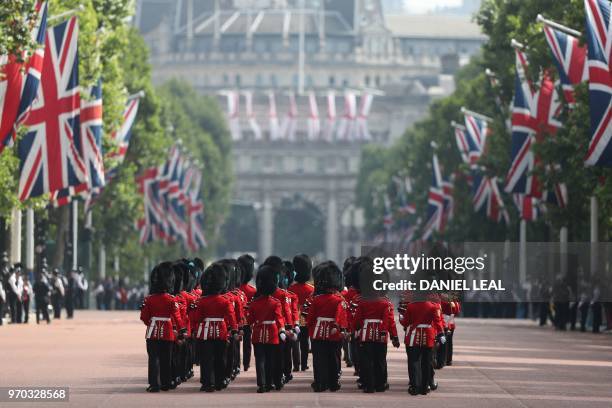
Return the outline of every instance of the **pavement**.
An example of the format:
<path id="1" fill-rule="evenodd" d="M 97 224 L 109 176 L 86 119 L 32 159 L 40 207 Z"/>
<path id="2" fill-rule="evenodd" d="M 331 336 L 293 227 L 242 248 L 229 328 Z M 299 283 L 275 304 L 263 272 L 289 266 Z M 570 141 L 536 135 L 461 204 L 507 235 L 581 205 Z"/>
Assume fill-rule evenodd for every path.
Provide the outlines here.
<path id="1" fill-rule="evenodd" d="M 336 393 L 311 393 L 312 370 L 301 372 L 280 392 L 256 394 L 254 368 L 241 374 L 224 392 L 200 393 L 197 375 L 174 391 L 156 394 L 145 393 L 147 365 L 144 336 L 145 328 L 135 311 L 77 311 L 75 319 L 54 321 L 50 324 L 6 325 L 0 327 L 0 387 L 47 386 L 65 386 L 70 388 L 69 403 L 0 402 L 1 407 L 49 406 L 66 407 L 235 407 L 239 406 L 260 407 L 441 407 L 494 408 L 517 407 L 612 407 L 612 335 L 569 332 L 556 332 L 549 328 L 540 328 L 530 321 L 483 319 L 457 319 L 454 365 L 437 371 L 438 390 L 426 396 L 410 396 L 407 392 L 408 379 L 405 350 L 389 348 L 389 376 L 390 390 L 384 393 L 364 394 L 357 389 L 351 368 L 344 368 L 341 390 Z"/>

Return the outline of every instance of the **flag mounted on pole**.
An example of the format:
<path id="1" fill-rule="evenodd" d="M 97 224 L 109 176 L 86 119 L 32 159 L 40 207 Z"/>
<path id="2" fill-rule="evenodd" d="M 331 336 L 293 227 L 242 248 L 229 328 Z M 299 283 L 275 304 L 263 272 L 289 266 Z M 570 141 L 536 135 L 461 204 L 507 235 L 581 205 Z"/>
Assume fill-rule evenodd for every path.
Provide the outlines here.
<path id="1" fill-rule="evenodd" d="M 136 94 L 129 96 L 123 112 L 123 119 L 122 123 L 117 131 L 111 134 L 111 140 L 116 144 L 117 149 L 108 153 L 107 158 L 115 159 L 116 161 L 115 165 L 106 170 L 106 180 L 107 182 L 117 175 L 119 165 L 122 164 L 125 159 L 129 145 L 132 133 L 132 128 L 137 115 L 140 102 L 140 98 L 144 96 L 144 92 L 142 90 Z"/>
<path id="2" fill-rule="evenodd" d="M 46 40 L 46 48 L 42 72 L 43 80 L 39 89 L 39 95 L 24 124 L 30 128 L 19 144 L 20 169 L 19 190 L 19 197 L 21 201 L 48 193 L 54 193 L 65 188 L 71 188 L 75 194 L 87 189 L 87 171 L 74 142 L 80 135 L 80 99 L 78 79 L 78 24 L 76 16 L 68 20 L 48 30 Z"/>
<path id="3" fill-rule="evenodd" d="M 35 98 L 38 93 L 44 57 L 48 6 L 46 1 L 38 1 L 35 6 L 36 16 L 34 28 L 32 32 L 32 38 L 36 41 L 37 47 L 33 54 L 25 65 L 16 61 L 16 56 L 12 55 L 6 56 L 0 56 L 0 155 L 5 147 L 12 146 L 15 140 L 17 127 L 23 123 Z M 25 67 L 25 76 L 22 74 Z"/>
<path id="4" fill-rule="evenodd" d="M 429 190 L 428 197 L 428 204 L 425 225 L 423 226 L 422 237 L 423 241 L 429 239 L 435 231 L 440 231 L 445 205 L 445 197 L 443 189 L 443 182 L 437 156 L 434 152 L 432 163 L 432 184 Z"/>
<path id="5" fill-rule="evenodd" d="M 586 35 L 588 51 L 589 101 L 591 124 L 591 138 L 585 162 L 589 166 L 612 166 L 612 66 L 612 54 L 611 50 L 612 42 L 611 5 L 608 0 L 585 0 L 586 18 Z"/>

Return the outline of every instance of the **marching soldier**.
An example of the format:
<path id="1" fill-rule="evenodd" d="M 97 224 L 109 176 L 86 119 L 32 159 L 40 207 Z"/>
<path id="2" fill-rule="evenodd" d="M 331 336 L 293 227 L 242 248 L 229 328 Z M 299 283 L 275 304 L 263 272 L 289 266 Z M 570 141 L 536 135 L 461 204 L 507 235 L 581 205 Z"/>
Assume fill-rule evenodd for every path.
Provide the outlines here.
<path id="1" fill-rule="evenodd" d="M 27 274 L 25 274 L 23 278 L 22 307 L 23 305 L 23 323 L 28 323 L 29 319 L 30 303 L 33 296 L 33 288 L 30 282 Z"/>
<path id="2" fill-rule="evenodd" d="M 313 297 L 308 309 L 307 324 L 312 346 L 314 379 L 312 386 L 314 392 L 322 392 L 328 390 L 334 392 L 340 389 L 340 361 L 339 354 L 343 338 L 345 337 L 348 324 L 347 319 L 347 305 L 340 292 L 343 287 L 342 273 L 335 263 L 331 261 L 320 263 L 315 269 L 315 291 L 317 295 Z"/>
<path id="3" fill-rule="evenodd" d="M 291 306 L 292 296 L 284 289 L 277 287 L 272 296 L 281 302 L 283 309 L 283 315 L 285 322 L 285 326 L 287 337 L 293 336 L 292 330 L 299 330 L 294 321 L 294 311 Z M 288 364 L 285 357 L 287 345 L 285 341 L 280 344 L 280 354 L 278 357 L 281 361 L 278 372 L 275 372 L 274 378 L 275 388 L 279 391 L 284 384 L 292 380 L 291 367 L 291 357 Z M 270 256 L 264 261 L 264 265 L 270 266 L 276 272 L 276 282 L 279 282 L 284 268 L 281 258 L 274 256 Z M 289 369 L 286 368 L 289 363 Z"/>
<path id="4" fill-rule="evenodd" d="M 180 295 L 183 290 L 183 271 L 178 262 L 174 262 L 172 265 L 172 270 L 174 274 L 174 286 L 171 293 L 179 307 L 179 313 L 182 327 L 185 327 L 186 332 L 188 332 L 187 326 L 189 325 L 189 320 L 187 316 L 187 300 Z M 174 344 L 172 355 L 172 371 L 173 373 L 172 388 L 175 388 L 182 383 L 186 379 L 184 371 L 184 350 L 185 342 L 184 337 L 177 338 Z"/>
<path id="5" fill-rule="evenodd" d="M 255 358 L 258 393 L 269 392 L 274 384 L 278 390 L 283 385 L 274 381 L 275 373 L 279 372 L 280 359 L 278 359 L 280 343 L 286 340 L 284 315 L 282 302 L 271 295 L 277 290 L 276 279 L 276 271 L 271 267 L 263 264 L 257 272 L 257 292 L 248 309 L 248 323 L 252 330 L 252 341 L 255 353 Z"/>
<path id="6" fill-rule="evenodd" d="M 308 370 L 308 356 L 310 347 L 308 329 L 306 325 L 306 320 L 303 313 L 306 300 L 311 297 L 314 291 L 314 286 L 308 282 L 311 280 L 312 263 L 311 258 L 304 254 L 294 256 L 293 263 L 296 272 L 294 280 L 296 282 L 289 286 L 288 290 L 297 296 L 297 306 L 299 317 L 299 332 L 298 337 L 299 359 L 299 365 L 302 371 Z M 296 363 L 294 370 L 299 366 Z"/>
<path id="7" fill-rule="evenodd" d="M 390 339 L 394 347 L 399 348 L 400 345 L 394 318 L 393 305 L 382 291 L 373 292 L 367 291 L 362 295 L 358 295 L 359 298 L 356 305 L 352 328 L 359 347 L 360 368 L 359 373 L 360 380 L 364 393 L 385 392 L 389 387 L 387 380 L 387 344 Z M 359 282 L 358 287 L 371 288 L 374 275 L 372 271 L 373 265 L 371 258 L 362 257 L 354 267 L 357 273 L 353 275 L 354 282 Z M 388 280 L 388 276 L 381 275 L 376 278 Z"/>
<path id="8" fill-rule="evenodd" d="M 244 294 L 246 298 L 245 314 L 248 314 L 248 306 L 255 295 L 257 289 L 249 283 L 253 279 L 254 265 L 254 258 L 247 254 L 238 257 L 237 261 L 241 271 L 241 285 L 239 288 Z M 247 324 L 242 327 L 243 335 L 243 368 L 245 372 L 249 370 L 251 357 L 251 326 Z"/>
<path id="9" fill-rule="evenodd" d="M 141 309 L 140 318 L 147 327 L 146 336 L 148 360 L 148 392 L 167 391 L 172 388 L 172 353 L 175 340 L 184 338 L 186 330 L 182 323 L 179 306 L 174 297 L 169 293 L 174 287 L 174 280 L 175 276 L 170 262 L 163 262 L 155 267 L 151 274 L 151 280 L 150 295 L 146 297 Z"/>
<path id="10" fill-rule="evenodd" d="M 461 310 L 461 306 L 459 300 L 454 297 L 450 302 L 450 314 L 448 317 L 448 330 L 445 335 L 446 339 L 446 365 L 451 367 L 453 356 L 453 339 L 454 333 L 456 326 L 455 317 L 460 314 Z M 447 319 L 447 315 L 445 314 L 444 318 Z"/>
<path id="11" fill-rule="evenodd" d="M 295 274 L 295 269 L 291 261 L 283 261 L 282 273 L 279 286 L 284 290 L 290 298 L 290 305 L 293 323 L 293 330 L 288 337 L 284 345 L 284 360 L 283 365 L 285 378 L 292 379 L 292 371 L 299 371 L 299 348 L 298 337 L 300 332 L 299 323 L 299 314 L 298 305 L 299 299 L 296 294 L 288 290 L 288 288 L 293 282 Z"/>
<path id="12" fill-rule="evenodd" d="M 181 379 L 183 382 L 193 377 L 194 343 L 193 339 L 191 337 L 191 325 L 189 321 L 189 316 L 188 312 L 194 307 L 197 297 L 193 292 L 196 279 L 196 274 L 193 263 L 185 259 L 178 262 L 178 267 L 182 269 L 183 287 L 179 295 L 183 299 L 186 306 L 184 314 L 181 316 L 184 320 L 185 325 L 187 329 L 187 333 L 182 348 L 181 362 L 183 367 Z"/>
<path id="13" fill-rule="evenodd" d="M 226 268 L 220 263 L 214 263 L 205 270 L 201 280 L 201 287 L 204 295 L 199 298 L 192 312 L 190 317 L 199 349 L 201 376 L 200 381 L 202 385 L 200 390 L 207 392 L 219 391 L 227 387 L 226 374 L 226 354 L 228 343 L 230 337 L 237 337 L 237 325 L 233 302 L 225 294 L 228 278 Z"/>
<path id="14" fill-rule="evenodd" d="M 435 341 L 438 340 L 442 345 L 446 342 L 439 305 L 420 294 L 414 301 L 406 305 L 405 310 L 400 323 L 406 331 L 405 343 L 408 360 L 408 367 L 410 384 L 408 392 L 412 395 L 422 394 L 427 395 L 431 388 L 436 390 L 437 386 L 433 378 L 434 371 L 432 365 L 432 353 Z"/>

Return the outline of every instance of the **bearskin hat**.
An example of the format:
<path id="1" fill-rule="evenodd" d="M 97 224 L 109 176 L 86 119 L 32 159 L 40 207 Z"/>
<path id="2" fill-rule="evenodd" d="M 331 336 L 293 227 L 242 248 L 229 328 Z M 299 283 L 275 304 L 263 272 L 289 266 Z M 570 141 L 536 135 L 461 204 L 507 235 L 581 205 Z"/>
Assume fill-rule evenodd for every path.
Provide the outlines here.
<path id="1" fill-rule="evenodd" d="M 150 294 L 159 293 L 166 293 L 171 291 L 174 289 L 175 277 L 171 262 L 162 262 L 153 268 L 150 275 Z"/>
<path id="2" fill-rule="evenodd" d="M 295 269 L 295 281 L 302 283 L 308 282 L 311 278 L 312 272 L 312 262 L 309 256 L 305 254 L 298 254 L 293 259 L 293 265 Z"/>
<path id="3" fill-rule="evenodd" d="M 195 265 L 192 261 L 187 259 L 183 259 L 180 266 L 183 270 L 183 290 L 189 292 L 193 290 L 197 281 L 197 274 Z"/>
<path id="4" fill-rule="evenodd" d="M 257 272 L 256 279 L 257 296 L 262 296 L 271 295 L 278 288 L 277 271 L 273 267 L 264 264 L 259 268 Z"/>
<path id="5" fill-rule="evenodd" d="M 202 276 L 201 281 L 201 286 L 203 295 L 208 295 L 219 294 L 225 292 L 227 288 L 227 283 L 228 279 L 226 267 L 219 262 L 216 262 L 207 267 Z"/>
<path id="6" fill-rule="evenodd" d="M 241 284 L 246 284 L 251 281 L 253 277 L 254 269 L 254 259 L 250 254 L 245 254 L 240 256 L 237 260 L 237 262 L 240 268 L 241 276 L 240 280 Z"/>
<path id="7" fill-rule="evenodd" d="M 351 257 L 346 258 L 343 264 L 343 268 L 342 270 L 345 282 L 345 285 L 348 287 L 354 286 L 351 277 L 351 269 L 352 265 L 356 262 L 357 258 L 353 256 L 349 256 Z"/>
<path id="8" fill-rule="evenodd" d="M 389 273 L 386 269 L 382 274 L 374 274 L 373 269 L 373 258 L 366 256 L 358 258 L 351 270 L 351 278 L 353 282 L 353 287 L 357 288 L 360 292 L 362 297 L 371 299 L 380 297 L 386 295 L 386 290 L 374 290 L 374 280 L 380 280 L 384 282 L 389 282 Z"/>
<path id="9" fill-rule="evenodd" d="M 343 289 L 343 278 L 341 270 L 338 267 L 334 261 L 325 261 L 317 266 L 317 272 L 315 275 L 315 287 L 319 293 L 339 291 Z"/>
<path id="10" fill-rule="evenodd" d="M 236 288 L 240 279 L 240 271 L 236 260 L 227 258 L 229 259 L 223 259 L 218 262 L 226 269 L 227 277 L 227 281 L 226 290 L 230 291 Z"/>
<path id="11" fill-rule="evenodd" d="M 174 285 L 174 287 L 172 293 L 176 295 L 180 293 L 184 288 L 183 284 L 184 280 L 184 270 L 182 266 L 180 261 L 172 263 L 172 269 L 175 276 Z"/>

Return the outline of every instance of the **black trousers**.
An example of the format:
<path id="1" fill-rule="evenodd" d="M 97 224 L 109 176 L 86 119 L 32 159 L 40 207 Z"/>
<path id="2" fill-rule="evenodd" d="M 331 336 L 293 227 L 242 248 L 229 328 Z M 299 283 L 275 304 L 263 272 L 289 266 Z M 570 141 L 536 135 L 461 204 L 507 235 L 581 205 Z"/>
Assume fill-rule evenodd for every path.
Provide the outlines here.
<path id="1" fill-rule="evenodd" d="M 284 372 L 284 342 L 280 342 L 280 343 L 274 352 L 274 361 L 272 369 L 273 373 L 273 381 L 275 386 L 279 387 L 283 385 L 282 379 Z"/>
<path id="2" fill-rule="evenodd" d="M 204 341 L 198 341 L 200 352 L 200 368 L 201 372 L 200 383 L 207 387 L 214 386 L 218 388 L 222 387 L 225 379 L 226 360 L 227 342 L 223 340 L 208 340 Z"/>
<path id="3" fill-rule="evenodd" d="M 585 333 L 587 326 L 587 321 L 589 308 L 589 304 L 587 302 L 583 302 L 578 308 L 578 309 L 580 313 L 580 330 Z"/>
<path id="4" fill-rule="evenodd" d="M 365 389 L 384 389 L 385 384 L 387 381 L 387 372 L 386 368 L 387 364 L 386 358 L 387 354 L 387 344 L 380 342 L 360 342 L 359 352 L 362 359 L 360 369 L 360 377 Z"/>
<path id="5" fill-rule="evenodd" d="M 271 388 L 274 380 L 275 360 L 279 354 L 278 350 L 280 345 L 272 344 L 263 344 L 257 343 L 253 345 L 255 358 L 256 376 L 258 387 Z"/>
<path id="6" fill-rule="evenodd" d="M 49 324 L 50 320 L 48 309 L 48 303 L 47 299 L 35 299 L 36 313 L 36 322 L 39 323 L 41 314 L 42 314 L 44 320 L 46 320 Z"/>
<path id="7" fill-rule="evenodd" d="M 281 344 L 283 361 L 282 365 L 283 369 L 283 373 L 286 378 L 290 376 L 292 372 L 293 360 L 292 352 L 293 348 L 296 343 L 291 337 L 293 333 L 288 332 L 286 341 Z"/>
<path id="8" fill-rule="evenodd" d="M 62 296 L 59 294 L 52 294 L 51 299 L 54 311 L 54 318 L 56 319 L 60 319 L 61 317 L 62 300 Z"/>
<path id="9" fill-rule="evenodd" d="M 600 326 L 602 322 L 602 310 L 601 303 L 599 302 L 595 302 L 591 304 L 592 312 L 592 325 L 593 323 L 592 332 L 595 333 L 599 333 L 600 331 Z"/>
<path id="10" fill-rule="evenodd" d="M 173 344 L 175 344 L 171 341 L 159 340 L 147 340 L 146 342 L 148 358 L 148 381 L 150 386 L 157 387 L 169 387 L 172 379 L 172 373 L 171 368 Z"/>
<path id="11" fill-rule="evenodd" d="M 235 366 L 236 352 L 236 344 L 237 340 L 235 340 L 230 334 L 229 344 L 226 351 L 225 372 L 225 377 L 229 379 L 232 375 Z"/>
<path id="12" fill-rule="evenodd" d="M 360 361 L 358 341 L 354 334 L 351 337 L 349 345 L 349 349 L 350 357 L 354 367 L 355 372 L 359 375 L 360 365 Z"/>
<path id="13" fill-rule="evenodd" d="M 406 350 L 408 358 L 408 369 L 410 385 L 416 388 L 417 392 L 426 392 L 428 384 L 433 383 L 432 351 L 432 348 L 424 347 L 412 347 L 406 346 Z"/>
<path id="14" fill-rule="evenodd" d="M 300 332 L 298 336 L 300 357 L 299 359 L 300 361 L 301 370 L 305 371 L 308 366 L 308 357 L 310 349 L 310 342 L 308 330 L 308 326 L 300 326 Z"/>
<path id="15" fill-rule="evenodd" d="M 434 365 L 435 369 L 440 369 L 444 367 L 446 363 L 447 359 L 447 344 L 442 344 L 438 342 L 436 342 L 436 344 L 434 348 L 435 363 Z"/>
<path id="16" fill-rule="evenodd" d="M 341 347 L 341 342 L 321 340 L 312 340 L 311 344 L 312 348 L 313 360 L 314 382 L 320 389 L 327 389 L 331 386 L 337 384 L 339 381 L 340 363 L 339 355 Z"/>
<path id="17" fill-rule="evenodd" d="M 453 344 L 454 328 L 453 330 L 449 330 L 446 336 L 446 365 L 450 365 L 452 363 L 453 353 Z"/>
<path id="18" fill-rule="evenodd" d="M 74 301 L 72 292 L 67 292 L 65 298 L 65 306 L 67 314 L 67 318 L 71 319 L 72 317 L 73 319 L 74 311 Z"/>
<path id="19" fill-rule="evenodd" d="M 250 326 L 243 326 L 243 355 L 242 359 L 243 363 L 243 368 L 246 372 L 250 366 L 252 348 L 251 339 L 252 334 L 252 330 Z"/>
<path id="20" fill-rule="evenodd" d="M 21 302 L 16 294 L 9 289 L 7 292 L 11 319 L 11 323 L 22 323 L 22 307 Z"/>
<path id="21" fill-rule="evenodd" d="M 28 323 L 29 319 L 29 314 L 30 302 L 29 298 L 22 302 L 23 310 L 23 323 Z"/>
<path id="22" fill-rule="evenodd" d="M 184 373 L 186 377 L 192 370 L 193 368 L 193 348 L 194 339 L 190 338 L 185 339 L 184 350 L 183 360 L 184 368 Z"/>

